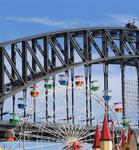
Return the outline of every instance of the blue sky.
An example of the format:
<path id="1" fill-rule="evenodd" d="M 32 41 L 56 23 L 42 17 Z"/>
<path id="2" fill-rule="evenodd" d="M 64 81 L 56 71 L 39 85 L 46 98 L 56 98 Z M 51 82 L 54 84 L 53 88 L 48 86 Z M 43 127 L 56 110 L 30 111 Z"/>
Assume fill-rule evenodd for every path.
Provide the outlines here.
<path id="1" fill-rule="evenodd" d="M 139 0 L 104 0 L 106 1 L 100 0 L 44 0 L 25 0 L 21 1 L 17 0 L 0 0 L 0 42 L 18 38 L 18 37 L 22 37 L 36 34 L 41 33 L 52 31 L 68 28 L 86 27 L 101 26 L 121 26 L 130 19 L 134 18 L 137 20 L 139 15 L 138 10 Z"/>

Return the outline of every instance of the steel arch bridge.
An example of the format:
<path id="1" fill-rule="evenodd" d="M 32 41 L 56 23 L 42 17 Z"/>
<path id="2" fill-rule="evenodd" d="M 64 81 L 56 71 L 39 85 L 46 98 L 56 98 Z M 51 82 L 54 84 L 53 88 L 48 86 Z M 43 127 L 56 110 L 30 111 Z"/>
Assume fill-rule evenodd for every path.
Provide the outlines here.
<path id="1" fill-rule="evenodd" d="M 133 29 L 122 27 L 97 27 L 95 28 L 87 28 L 66 30 L 55 32 L 48 33 L 15 40 L 3 43 L 0 43 L 0 91 L 1 113 L 2 115 L 4 101 L 13 95 L 13 100 L 15 100 L 14 95 L 19 92 L 23 90 L 24 91 L 30 86 L 38 82 L 63 71 L 67 72 L 71 69 L 71 75 L 72 81 L 74 74 L 74 68 L 80 66 L 85 66 L 86 70 L 85 79 L 88 83 L 88 74 L 91 79 L 91 72 L 87 70 L 94 64 L 104 64 L 104 90 L 107 91 L 108 89 L 108 64 L 117 64 L 121 66 L 122 90 L 122 95 L 123 107 L 125 107 L 125 88 L 124 84 L 125 74 L 125 65 L 134 66 L 137 68 L 138 78 L 139 83 L 139 29 Z M 78 56 L 78 61 L 75 57 L 75 52 Z M 19 59 L 22 62 L 19 65 Z M 122 114 L 125 115 L 125 110 Z"/>

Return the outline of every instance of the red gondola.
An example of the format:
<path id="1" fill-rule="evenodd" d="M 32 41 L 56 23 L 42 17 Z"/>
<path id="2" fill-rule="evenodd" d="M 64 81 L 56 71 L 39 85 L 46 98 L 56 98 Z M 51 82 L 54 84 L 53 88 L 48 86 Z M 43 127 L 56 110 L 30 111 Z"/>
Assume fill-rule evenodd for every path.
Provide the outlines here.
<path id="1" fill-rule="evenodd" d="M 78 87 L 83 87 L 85 85 L 84 80 L 84 76 L 80 75 L 76 75 L 75 78 L 76 82 L 75 80 L 75 85 Z"/>
<path id="2" fill-rule="evenodd" d="M 116 102 L 114 103 L 115 107 L 115 111 L 116 113 L 120 113 L 124 111 L 124 109 L 122 107 L 122 102 Z"/>
<path id="3" fill-rule="evenodd" d="M 33 87 L 29 87 L 32 89 L 30 93 L 31 95 L 31 97 L 35 98 L 39 96 L 40 95 L 40 91 L 39 93 L 38 88 L 40 87 L 36 86 L 31 86 Z"/>
<path id="4" fill-rule="evenodd" d="M 8 141 L 15 141 L 16 140 L 15 131 L 12 129 L 8 129 L 5 134 L 5 139 Z"/>
<path id="5" fill-rule="evenodd" d="M 123 108 L 115 108 L 115 112 L 119 113 L 122 112 L 123 112 Z"/>

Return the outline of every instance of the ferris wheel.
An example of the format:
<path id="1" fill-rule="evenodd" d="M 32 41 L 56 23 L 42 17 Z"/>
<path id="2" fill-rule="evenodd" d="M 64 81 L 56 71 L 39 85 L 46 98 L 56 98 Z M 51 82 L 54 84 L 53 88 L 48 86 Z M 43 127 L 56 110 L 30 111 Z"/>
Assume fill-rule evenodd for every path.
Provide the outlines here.
<path id="1" fill-rule="evenodd" d="M 52 150 L 57 149 L 62 150 L 60 149 L 70 150 L 74 145 L 80 147 L 80 149 L 88 150 L 92 149 L 93 138 L 95 131 L 96 124 L 102 125 L 103 118 L 105 111 L 106 101 L 110 100 L 111 96 L 103 97 L 98 96 L 97 92 L 99 88 L 98 83 L 95 79 L 91 82 L 91 86 L 87 94 L 84 90 L 86 86 L 82 75 L 75 76 L 75 84 L 74 88 L 70 85 L 74 84 L 69 81 L 66 75 L 59 75 L 59 82 L 55 84 L 55 90 L 53 90 L 53 83 L 52 79 L 45 80 L 44 87 L 41 88 L 35 85 L 30 88 L 30 98 L 25 99 L 23 98 L 19 98 L 19 102 L 18 107 L 20 110 L 20 122 L 14 129 L 17 137 L 16 140 L 12 142 L 12 145 L 7 145 L 12 149 L 26 149 L 24 150 L 31 149 Z M 85 100 L 86 96 L 90 98 L 95 106 L 92 110 L 92 115 L 88 116 L 85 114 L 87 113 L 85 105 Z M 118 120 L 113 109 L 109 105 L 109 117 L 111 120 L 115 120 L 116 124 L 119 125 L 119 121 Z M 67 96 L 64 91 L 68 91 L 68 99 L 70 100 L 72 96 L 72 90 L 75 93 L 74 98 L 76 100 L 74 106 L 74 115 L 72 114 L 73 106 L 70 101 L 66 103 Z M 47 116 L 43 110 L 44 106 L 53 104 L 54 101 L 57 105 L 54 111 L 50 106 Z M 46 101 L 46 96 L 50 98 L 51 102 Z M 56 99 L 53 99 L 53 92 L 57 93 L 55 94 Z M 92 125 L 87 125 L 88 122 L 92 122 Z M 115 108 L 116 111 L 121 112 L 121 110 Z M 33 116 L 35 112 L 35 123 L 33 118 Z"/>

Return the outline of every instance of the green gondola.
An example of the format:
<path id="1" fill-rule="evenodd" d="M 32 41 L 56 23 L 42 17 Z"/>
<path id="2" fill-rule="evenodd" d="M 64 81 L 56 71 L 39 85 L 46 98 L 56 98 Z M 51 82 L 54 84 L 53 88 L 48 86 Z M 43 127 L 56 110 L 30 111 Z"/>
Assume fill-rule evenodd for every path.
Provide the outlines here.
<path id="1" fill-rule="evenodd" d="M 97 80 L 93 80 L 92 82 L 91 80 L 91 89 L 94 93 L 95 92 L 99 90 L 99 86 L 97 84 L 98 81 Z"/>
<path id="2" fill-rule="evenodd" d="M 95 80 L 92 80 L 91 83 L 97 83 L 99 81 Z"/>
<path id="3" fill-rule="evenodd" d="M 52 77 L 48 77 L 44 80 L 45 82 L 44 86 L 45 90 L 48 90 L 53 89 L 53 84 Z"/>
<path id="4" fill-rule="evenodd" d="M 17 119 L 9 119 L 9 123 L 12 125 L 19 125 L 20 123 L 21 122 Z"/>
<path id="5" fill-rule="evenodd" d="M 20 124 L 20 120 L 18 116 L 17 117 L 16 113 L 11 113 L 9 114 L 13 116 L 13 118 L 9 119 L 9 123 L 12 125 L 19 125 Z"/>
<path id="6" fill-rule="evenodd" d="M 53 84 L 47 83 L 44 85 L 44 88 L 48 90 L 53 89 Z"/>
<path id="7" fill-rule="evenodd" d="M 126 115 L 123 119 L 123 126 L 127 129 L 129 127 L 130 121 L 128 117 Z"/>
<path id="8" fill-rule="evenodd" d="M 99 90 L 99 86 L 92 86 L 91 88 L 92 92 L 93 90 L 94 92 Z"/>

